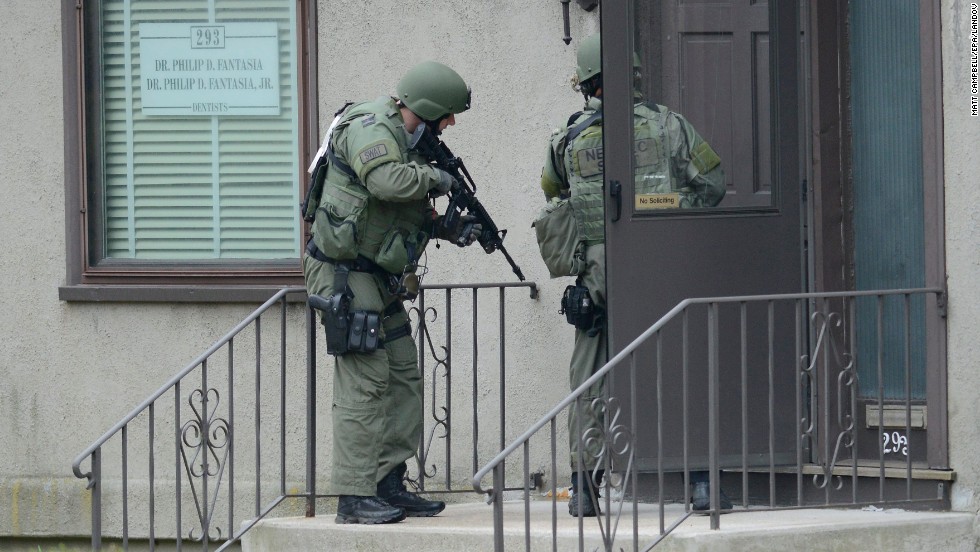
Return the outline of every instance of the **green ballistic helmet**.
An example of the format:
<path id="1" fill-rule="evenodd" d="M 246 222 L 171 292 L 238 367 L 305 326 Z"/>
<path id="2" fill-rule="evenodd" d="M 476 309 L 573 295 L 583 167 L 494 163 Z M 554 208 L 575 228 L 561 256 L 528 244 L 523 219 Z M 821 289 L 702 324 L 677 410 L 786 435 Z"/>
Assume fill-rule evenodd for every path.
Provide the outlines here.
<path id="1" fill-rule="evenodd" d="M 597 33 L 582 40 L 577 52 L 577 71 L 578 81 L 581 83 L 597 75 L 601 72 L 601 41 L 600 34 Z M 634 51 L 633 58 L 633 67 L 635 71 L 640 68 L 641 64 L 639 56 Z"/>
<path id="2" fill-rule="evenodd" d="M 448 66 L 434 61 L 425 61 L 409 69 L 398 83 L 396 90 L 400 101 L 414 113 L 425 121 L 436 121 L 450 114 L 458 114 L 470 108 L 471 92 L 461 76 Z"/>

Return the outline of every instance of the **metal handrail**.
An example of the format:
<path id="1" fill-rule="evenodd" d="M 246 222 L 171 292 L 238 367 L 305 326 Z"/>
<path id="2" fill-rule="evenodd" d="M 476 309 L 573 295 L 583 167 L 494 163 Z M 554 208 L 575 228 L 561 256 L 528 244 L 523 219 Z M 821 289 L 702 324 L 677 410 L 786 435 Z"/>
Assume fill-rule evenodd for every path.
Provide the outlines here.
<path id="1" fill-rule="evenodd" d="M 82 462 L 158 399 L 171 389 L 179 381 L 227 343 L 262 314 L 285 296 L 294 293 L 306 293 L 306 287 L 287 287 L 280 290 L 233 328 L 224 336 L 186 366 L 94 442 L 74 459 L 71 469 L 77 478 L 91 479 L 91 472 L 82 472 L 80 467 Z M 504 287 L 529 287 L 531 298 L 537 298 L 538 290 L 534 282 L 520 283 L 453 284 L 443 285 L 423 285 L 420 289 L 480 289 Z"/>
<path id="2" fill-rule="evenodd" d="M 834 298 L 911 294 L 916 293 L 929 293 L 944 294 L 944 289 L 935 287 L 890 290 L 839 292 L 821 292 L 718 297 L 712 298 L 689 298 L 683 300 L 636 338 L 577 388 L 499 453 L 473 476 L 472 481 L 475 492 L 483 494 L 491 494 L 493 489 L 483 489 L 482 480 L 498 465 L 578 398 L 604 377 L 648 339 L 690 305 L 714 303 L 731 303 L 757 301 Z"/>
<path id="3" fill-rule="evenodd" d="M 494 550 L 505 549 L 504 493 L 507 489 L 504 463 L 519 450 L 523 451 L 524 479 L 528 478 L 529 449 L 534 435 L 550 431 L 552 548 L 558 549 L 556 437 L 556 419 L 568 407 L 582 408 L 580 399 L 600 386 L 612 371 L 627 364 L 631 392 L 623 399 L 631 405 L 623 421 L 619 421 L 621 397 L 610 396 L 608 387 L 602 397 L 593 398 L 587 407 L 603 412 L 605 426 L 579 433 L 578 464 L 583 463 L 582 448 L 588 440 L 600 448 L 595 459 L 601 463 L 590 469 L 591 485 L 599 486 L 602 473 L 620 473 L 605 481 L 604 508 L 596 518 L 599 533 L 587 538 L 601 538 L 605 550 L 613 550 L 628 485 L 632 487 L 632 550 L 651 550 L 695 511 L 688 486 L 695 471 L 709 477 L 708 509 L 697 507 L 710 517 L 710 528 L 719 530 L 722 505 L 719 435 L 719 349 L 726 342 L 719 332 L 720 306 L 729 303 L 740 308 L 741 346 L 742 408 L 742 507 L 749 508 L 748 431 L 746 424 L 746 307 L 751 304 L 768 304 L 768 405 L 769 510 L 863 504 L 858 498 L 858 460 L 854 417 L 857 410 L 858 376 L 854 362 L 855 320 L 859 297 L 877 298 L 877 353 L 878 417 L 883 420 L 885 396 L 882 367 L 883 306 L 888 297 L 904 297 L 904 342 L 906 434 L 911 436 L 910 313 L 912 296 L 935 295 L 937 307 L 932 316 L 946 317 L 946 291 L 938 286 L 906 289 L 776 294 L 691 298 L 683 300 L 643 332 L 474 474 L 471 482 L 475 491 L 485 495 L 493 508 Z M 776 504 L 773 382 L 774 304 L 795 302 L 796 348 L 795 358 L 796 388 L 808 390 L 796 399 L 796 498 L 793 506 Z M 656 391 L 656 481 L 659 509 L 659 534 L 644 547 L 640 547 L 638 466 L 631 435 L 638 431 L 636 384 L 637 357 L 641 346 L 651 348 Z M 672 320 L 682 324 L 680 374 L 683 387 L 679 414 L 684 432 L 682 454 L 675 462 L 683 461 L 683 513 L 668 527 L 665 518 L 665 504 L 682 498 L 664 500 L 665 472 L 678 470 L 663 466 L 662 338 Z M 706 376 L 707 424 L 707 468 L 692 469 L 688 461 L 688 320 L 693 306 L 707 306 Z M 912 495 L 912 454 L 905 454 L 905 498 L 885 498 L 885 455 L 888 451 L 879 448 L 878 504 L 943 504 L 946 491 L 942 484 L 930 495 L 926 488 Z M 841 457 L 841 448 L 852 452 L 850 497 L 841 502 L 832 501 L 827 481 Z M 814 476 L 813 486 L 825 496 L 810 504 L 804 495 L 802 466 L 804 449 L 819 455 L 822 472 Z M 836 426 L 830 427 L 828 399 L 829 371 L 838 369 L 833 378 L 844 408 L 838 407 Z M 846 324 L 851 335 L 836 337 L 827 333 L 831 325 L 840 328 L 844 317 L 827 309 L 830 301 L 842 301 L 841 306 L 851 314 Z M 525 547 L 531 547 L 530 490 L 525 482 L 524 503 Z M 815 410 L 801 414 L 801 401 L 813 400 L 819 394 L 822 398 L 820 420 Z M 585 546 L 584 518 L 577 517 L 579 550 Z M 853 352 L 838 353 L 837 339 L 844 339 Z M 591 500 L 598 511 L 597 492 L 577 500 Z M 622 457 L 622 464 L 616 470 L 611 456 Z M 492 484 L 486 489 L 482 480 L 492 473 Z M 822 450 L 810 449 L 820 438 Z M 884 426 L 878 425 L 879 441 Z M 573 483 L 584 475 L 573 476 Z M 612 500 L 611 493 L 622 496 Z"/>
<path id="4" fill-rule="evenodd" d="M 306 287 L 287 287 L 280 290 L 264 303 L 245 318 L 224 336 L 191 362 L 118 422 L 75 458 L 72 464 L 72 470 L 77 478 L 91 480 L 92 472 L 83 473 L 80 467 L 82 462 L 91 455 L 124 427 L 132 421 L 165 393 L 169 391 L 182 379 L 227 343 L 273 305 L 289 294 L 302 292 L 306 293 Z"/>
<path id="5" fill-rule="evenodd" d="M 92 492 L 92 548 L 100 550 L 102 543 L 102 505 L 104 448 L 114 440 L 120 440 L 122 452 L 121 476 L 122 488 L 122 545 L 125 550 L 129 545 L 128 457 L 130 425 L 148 413 L 149 425 L 149 540 L 151 551 L 155 543 L 154 500 L 154 409 L 167 393 L 175 393 L 176 414 L 172 422 L 177 432 L 176 483 L 176 536 L 179 549 L 182 538 L 181 467 L 185 470 L 201 526 L 195 525 L 188 537 L 204 544 L 205 551 L 212 542 L 219 551 L 229 547 L 288 498 L 306 498 L 306 516 L 315 516 L 315 499 L 328 496 L 316 492 L 315 477 L 316 348 L 315 311 L 304 305 L 306 333 L 306 439 L 306 487 L 298 492 L 286 490 L 286 439 L 285 434 L 286 406 L 286 295 L 306 293 L 306 287 L 287 287 L 278 291 L 114 425 L 74 459 L 72 469 L 77 478 L 87 480 L 87 488 Z M 254 516 L 242 523 L 234 520 L 234 462 L 228 437 L 235 434 L 233 399 L 238 379 L 232 387 L 231 376 L 234 366 L 233 345 L 242 331 L 250 327 L 256 328 L 256 376 L 259 368 L 261 316 L 276 305 L 281 305 L 279 411 L 280 416 L 279 487 L 271 501 L 261 502 L 259 489 L 265 480 L 257 466 Z M 472 290 L 474 313 L 477 307 L 477 290 L 494 289 L 499 290 L 500 364 L 500 397 L 502 406 L 505 389 L 505 288 L 527 287 L 532 300 L 538 296 L 538 285 L 533 282 L 511 283 L 437 284 L 421 286 L 417 304 L 409 309 L 409 316 L 417 315 L 420 370 L 425 359 L 434 359 L 433 382 L 438 368 L 449 372 L 452 358 L 444 345 L 445 356 L 437 356 L 426 316 L 431 313 L 434 322 L 437 309 L 425 306 L 425 291 L 445 291 L 446 325 L 452 320 L 452 290 Z M 206 408 L 209 401 L 217 403 L 219 396 L 215 388 L 209 388 L 207 381 L 208 364 L 212 356 L 227 349 L 229 365 L 227 420 Z M 213 491 L 215 499 L 227 466 L 228 528 L 239 527 L 224 537 L 219 527 L 215 538 L 209 532 L 215 525 L 214 499 L 209 501 L 208 493 Z M 194 404 L 190 406 L 196 416 L 181 424 L 179 398 L 184 379 L 197 370 L 201 370 L 202 382 L 188 397 L 188 402 L 198 397 L 200 414 Z M 446 463 L 447 481 L 445 489 L 425 487 L 425 479 L 432 476 L 422 468 L 430 452 L 427 440 L 418 451 L 419 475 L 407 482 L 429 492 L 463 492 L 453 489 L 449 477 L 452 468 L 448 453 Z M 200 473 L 194 473 L 184 454 L 185 446 L 205 449 Z M 207 454 L 226 446 L 226 456 L 216 460 L 214 474 L 208 471 Z M 183 438 L 187 427 L 203 435 L 200 443 L 190 444 Z M 450 433 L 448 418 L 443 419 L 433 414 L 433 433 L 440 428 Z M 474 440 L 473 468 L 478 465 L 477 444 Z M 504 443 L 504 425 L 502 412 L 499 445 Z M 472 340 L 478 335 L 477 321 L 474 317 Z M 255 444 L 256 467 L 259 463 L 259 446 Z M 81 468 L 87 458 L 90 463 L 88 472 Z M 256 437 L 258 441 L 258 414 L 256 414 Z M 259 389 L 257 382 L 255 386 L 257 405 Z M 202 530 L 198 536 L 193 536 L 196 529 Z M 475 376 L 473 393 L 477 392 Z M 299 449 L 293 444 L 289 450 Z"/>

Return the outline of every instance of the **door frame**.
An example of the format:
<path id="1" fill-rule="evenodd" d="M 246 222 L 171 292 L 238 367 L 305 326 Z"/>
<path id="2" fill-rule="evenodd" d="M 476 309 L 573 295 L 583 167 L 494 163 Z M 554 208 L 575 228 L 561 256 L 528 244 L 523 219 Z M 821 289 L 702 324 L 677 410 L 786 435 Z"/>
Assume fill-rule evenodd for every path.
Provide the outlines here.
<path id="1" fill-rule="evenodd" d="M 802 65 L 807 73 L 804 104 L 808 114 L 804 121 L 807 198 L 804 214 L 807 228 L 809 292 L 828 292 L 854 289 L 853 270 L 854 230 L 847 213 L 853 200 L 849 183 L 852 165 L 850 154 L 850 112 L 847 100 L 850 96 L 850 73 L 847 30 L 848 0 L 802 0 L 801 7 L 805 35 Z M 921 2 L 919 12 L 924 209 L 925 286 L 945 288 L 945 273 L 942 120 L 941 6 L 934 2 Z M 926 301 L 926 404 L 930 405 L 926 438 L 928 468 L 948 469 L 946 337 L 945 305 Z"/>
<path id="2" fill-rule="evenodd" d="M 801 149 L 797 159 L 788 163 L 778 160 L 778 147 L 774 153 L 774 183 L 786 178 L 805 178 L 801 234 L 807 246 L 800 260 L 807 292 L 842 291 L 849 288 L 847 265 L 853 246 L 853 230 L 846 219 L 846 195 L 850 176 L 848 99 L 847 16 L 848 0 L 803 0 L 789 9 L 798 10 L 802 34 L 799 55 L 788 55 L 774 48 L 771 78 L 778 78 L 777 71 L 802 71 L 799 98 L 774 97 L 773 129 L 779 128 L 778 116 L 793 112 L 793 102 L 805 111 L 800 119 Z M 926 286 L 945 288 L 942 114 L 941 6 L 933 1 L 920 3 L 921 89 Z M 633 28 L 631 0 L 607 0 L 601 5 L 600 28 L 619 30 L 603 33 L 602 61 L 604 96 L 604 117 L 605 193 L 616 183 L 632 181 L 632 103 L 608 99 L 631 97 L 632 75 L 633 33 L 620 30 Z M 927 345 L 926 402 L 931 405 L 927 433 L 927 464 L 932 469 L 949 469 L 948 441 L 945 301 L 926 304 L 926 341 Z M 605 201 L 606 219 L 612 218 L 616 202 Z M 622 342 L 609 325 L 609 343 Z M 772 2 L 772 10 L 786 9 L 786 3 Z M 607 232 L 607 247 L 615 240 L 615 233 Z"/>

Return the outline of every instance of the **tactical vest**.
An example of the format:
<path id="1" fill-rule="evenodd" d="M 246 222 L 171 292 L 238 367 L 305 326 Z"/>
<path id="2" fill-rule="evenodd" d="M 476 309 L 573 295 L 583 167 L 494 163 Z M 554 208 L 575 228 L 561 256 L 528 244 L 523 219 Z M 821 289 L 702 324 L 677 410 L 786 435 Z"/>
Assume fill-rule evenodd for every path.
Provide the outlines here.
<path id="1" fill-rule="evenodd" d="M 313 240 L 317 247 L 328 257 L 339 260 L 349 260 L 361 256 L 374 262 L 390 273 L 400 274 L 406 266 L 417 261 L 429 239 L 428 227 L 430 207 L 427 199 L 398 202 L 382 201 L 371 194 L 344 157 L 358 152 L 332 152 L 322 194 L 313 226 Z M 400 124 L 397 107 L 393 101 L 378 100 L 352 105 L 335 129 L 333 143 L 353 124 L 363 124 L 364 117 L 373 117 L 371 124 L 383 125 L 395 140 L 400 150 L 403 162 L 416 161 L 421 165 L 427 162 L 415 153 L 408 151 L 407 136 Z"/>
<path id="2" fill-rule="evenodd" d="M 594 115 L 595 111 L 587 111 L 574 119 L 565 134 L 556 141 L 560 146 L 564 144 L 564 165 L 570 190 L 570 198 L 581 238 L 588 245 L 604 243 L 603 176 L 604 167 L 601 118 L 576 134 L 572 132 L 576 126 Z M 635 180 L 635 190 L 636 194 L 666 193 L 676 188 L 671 169 L 669 146 L 665 129 L 666 110 L 652 109 L 644 105 L 638 105 L 634 112 L 634 151 L 636 167 Z"/>

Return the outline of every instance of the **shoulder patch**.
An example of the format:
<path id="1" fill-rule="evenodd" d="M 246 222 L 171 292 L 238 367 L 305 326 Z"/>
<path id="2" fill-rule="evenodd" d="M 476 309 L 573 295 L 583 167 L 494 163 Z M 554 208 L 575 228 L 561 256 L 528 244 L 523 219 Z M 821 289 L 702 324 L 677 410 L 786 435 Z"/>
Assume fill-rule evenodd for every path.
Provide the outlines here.
<path id="1" fill-rule="evenodd" d="M 700 174 L 706 173 L 718 166 L 721 161 L 719 157 L 713 149 L 707 143 L 702 141 L 691 152 L 691 159 L 692 163 L 698 170 Z"/>
<path id="2" fill-rule="evenodd" d="M 375 124 L 376 120 L 375 118 L 375 114 L 372 113 L 362 118 L 361 121 L 362 126 L 369 126 Z"/>
<path id="3" fill-rule="evenodd" d="M 388 150 L 386 144 L 380 143 L 360 152 L 359 157 L 362 164 L 366 165 L 372 160 L 388 155 Z"/>
<path id="4" fill-rule="evenodd" d="M 374 168 L 389 162 L 397 162 L 402 160 L 402 152 L 393 138 L 383 138 L 369 143 L 360 148 L 352 158 L 351 166 L 363 183 L 366 177 Z"/>

